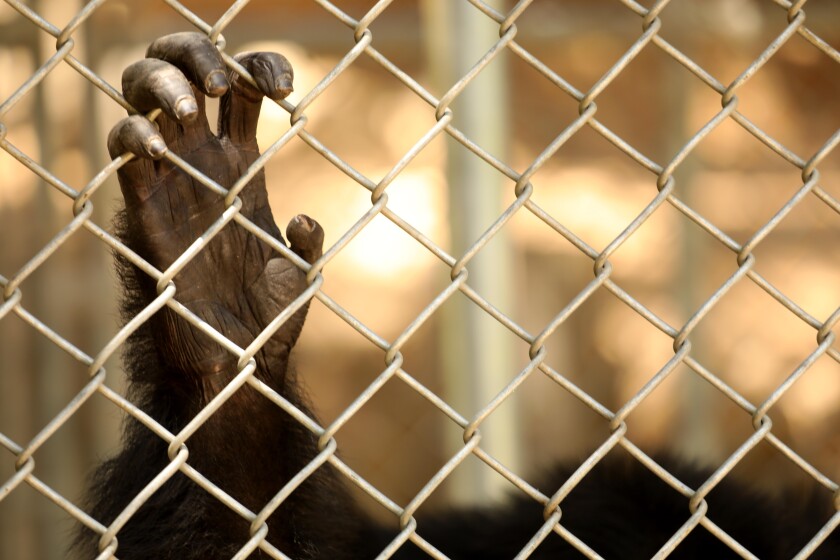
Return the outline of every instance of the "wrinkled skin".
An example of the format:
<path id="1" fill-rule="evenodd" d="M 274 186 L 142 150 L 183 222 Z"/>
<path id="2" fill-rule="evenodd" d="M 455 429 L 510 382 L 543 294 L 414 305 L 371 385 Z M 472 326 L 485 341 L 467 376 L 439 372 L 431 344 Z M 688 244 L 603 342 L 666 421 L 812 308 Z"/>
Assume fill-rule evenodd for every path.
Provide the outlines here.
<path id="1" fill-rule="evenodd" d="M 163 109 L 155 124 L 138 114 L 118 122 L 107 138 L 112 158 L 128 153 L 135 157 L 117 171 L 126 210 L 117 219 L 117 229 L 124 242 L 158 270 L 164 271 L 226 210 L 223 199 L 163 157 L 168 149 L 227 189 L 231 187 L 259 155 L 255 134 L 263 96 L 281 100 L 292 91 L 293 68 L 282 55 L 266 52 L 241 54 L 235 58 L 254 76 L 258 90 L 227 69 L 214 46 L 200 33 L 181 33 L 157 39 L 147 50 L 147 58 L 128 67 L 123 74 L 124 97 L 140 112 Z M 243 349 L 306 288 L 305 273 L 288 259 L 237 224 L 230 221 L 174 278 L 176 300 Z M 245 385 L 187 441 L 191 465 L 246 507 L 258 513 L 288 479 L 318 453 L 314 437 L 254 389 Z M 237 358 L 167 307 L 158 312 L 131 337 L 124 353 L 132 400 L 173 433 L 180 431 L 237 373 Z M 118 532 L 119 558 L 230 558 L 249 538 L 249 524 L 182 475 L 177 473 Z M 322 468 L 270 518 L 272 542 L 294 558 L 341 558 L 347 552 L 328 543 L 347 543 L 363 537 L 352 502 L 343 498 L 333 505 L 333 497 L 344 493 L 329 469 Z M 90 493 L 92 515 L 109 524 L 129 502 L 168 463 L 167 443 L 131 419 L 125 428 L 123 451 L 96 470 Z M 288 319 L 258 352 L 256 376 L 306 411 L 288 364 L 289 353 L 300 333 L 306 313 L 305 307 Z M 283 241 L 268 204 L 263 171 L 259 171 L 240 193 L 242 214 L 276 239 Z M 125 291 L 123 311 L 127 321 L 157 296 L 155 281 L 119 257 L 118 268 Z M 323 229 L 310 217 L 296 216 L 285 230 L 291 250 L 310 264 L 322 254 Z M 328 508 L 349 520 L 345 527 L 323 529 L 307 517 Z M 217 137 L 211 132 L 204 110 L 205 96 L 221 97 Z M 79 557 L 95 557 L 98 536 L 82 530 L 76 547 Z M 309 486 L 325 489 L 322 497 L 306 498 Z M 316 545 L 315 533 L 327 538 Z"/>
<path id="2" fill-rule="evenodd" d="M 128 152 L 136 157 L 117 171 L 126 209 L 116 223 L 125 243 L 159 270 L 165 270 L 225 211 L 224 200 L 162 157 L 169 149 L 224 187 L 230 188 L 259 155 L 255 135 L 262 97 L 281 99 L 292 91 L 292 70 L 287 60 L 276 53 L 250 53 L 237 57 L 255 78 L 257 90 L 225 68 L 215 48 L 203 35 L 189 33 L 166 36 L 151 44 L 146 59 L 127 68 L 122 79 L 125 96 L 139 112 L 162 108 L 157 127 L 140 114 L 116 124 L 107 143 L 112 158 Z M 188 441 L 189 465 L 253 512 L 259 512 L 289 480 L 319 452 L 314 436 L 270 401 L 245 384 Z M 232 221 L 175 276 L 176 300 L 244 349 L 306 287 L 305 274 L 286 258 Z M 562 503 L 562 524 L 605 558 L 649 559 L 689 517 L 688 499 L 671 489 L 639 463 L 612 458 L 601 463 Z M 129 398 L 174 434 L 179 432 L 237 374 L 237 358 L 166 307 L 129 338 L 124 359 L 130 382 Z M 179 472 L 161 487 L 118 532 L 116 556 L 122 559 L 221 559 L 235 556 L 250 538 L 249 523 Z M 329 465 L 320 468 L 269 517 L 268 542 L 291 558 L 335 560 L 375 558 L 398 533 L 398 527 L 380 528 L 359 511 Z M 826 496 L 800 499 L 797 505 L 748 492 L 727 478 L 709 495 L 710 518 L 760 558 L 791 558 L 832 515 Z M 517 555 L 544 523 L 542 506 L 520 495 L 499 508 L 450 512 L 432 519 L 419 518 L 418 533 L 453 559 L 510 559 Z M 87 510 L 107 527 L 169 462 L 166 442 L 137 422 L 128 420 L 120 453 L 100 466 L 93 477 Z M 301 386 L 287 362 L 306 317 L 304 307 L 281 326 L 256 356 L 256 376 L 306 412 Z M 117 261 L 125 293 L 123 309 L 127 321 L 157 296 L 155 282 L 122 259 Z M 241 192 L 242 214 L 281 241 L 268 202 L 262 170 Z M 292 251 L 311 264 L 322 254 L 323 230 L 314 220 L 300 215 L 290 222 L 286 232 Z M 696 528 L 670 558 L 722 559 L 738 557 L 703 528 Z M 564 540 L 551 533 L 530 558 L 544 559 L 583 557 Z M 659 462 L 691 487 L 697 488 L 712 474 L 662 457 Z M 73 552 L 79 558 L 94 558 L 105 545 L 94 531 L 81 529 Z M 218 137 L 211 133 L 204 114 L 204 95 L 221 97 Z M 574 473 L 574 466 L 560 466 L 541 485 L 542 492 L 552 495 Z M 840 559 L 840 535 L 837 530 L 812 558 Z M 403 560 L 429 557 L 409 542 L 393 556 Z M 257 549 L 249 558 L 270 557 Z"/>
<path id="3" fill-rule="evenodd" d="M 263 94 L 274 99 L 284 99 L 292 90 L 292 67 L 283 56 L 273 53 L 252 53 L 238 56 L 238 61 L 255 76 L 260 92 L 234 73 L 227 73 L 214 47 L 197 34 L 180 34 L 159 39 L 148 48 L 150 57 L 127 68 L 123 80 L 126 99 L 140 111 L 162 107 L 159 134 L 143 116 L 131 117 L 116 125 L 109 137 L 108 145 L 112 158 L 131 150 L 138 157 L 118 170 L 131 240 L 137 251 L 159 270 L 164 270 L 219 217 L 224 209 L 222 198 L 163 158 L 166 147 L 224 187 L 231 187 L 259 155 L 255 134 Z M 306 287 L 303 271 L 241 227 L 229 225 L 176 276 L 177 299 L 243 349 Z M 160 341 L 165 360 L 200 382 L 223 381 L 236 365 L 236 358 L 167 310 Z M 264 175 L 261 170 L 242 192 L 242 214 L 276 238 L 282 239 L 268 204 Z M 323 239 L 322 227 L 306 216 L 297 216 L 286 229 L 294 251 L 311 263 L 320 256 Z M 283 367 L 302 327 L 302 313 L 281 328 L 259 355 L 261 370 Z M 211 131 L 204 112 L 204 95 L 222 96 L 217 138 Z"/>

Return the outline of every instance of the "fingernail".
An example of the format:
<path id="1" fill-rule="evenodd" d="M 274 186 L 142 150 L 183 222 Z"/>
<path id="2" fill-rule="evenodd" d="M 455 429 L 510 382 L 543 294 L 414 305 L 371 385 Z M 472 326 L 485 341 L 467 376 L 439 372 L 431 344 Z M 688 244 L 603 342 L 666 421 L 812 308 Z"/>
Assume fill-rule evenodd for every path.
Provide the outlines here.
<path id="1" fill-rule="evenodd" d="M 167 150 L 167 146 L 161 137 L 157 136 L 150 139 L 146 147 L 148 154 L 154 159 L 158 159 L 164 155 Z"/>
<path id="2" fill-rule="evenodd" d="M 192 96 L 185 96 L 176 101 L 174 111 L 178 119 L 183 122 L 190 122 L 196 118 L 198 111 L 197 101 Z"/>
<path id="3" fill-rule="evenodd" d="M 285 77 L 276 79 L 274 86 L 274 90 L 270 98 L 277 100 L 284 99 L 294 91 L 292 83 L 288 78 Z"/>
<path id="4" fill-rule="evenodd" d="M 228 91 L 229 87 L 229 82 L 223 70 L 215 70 L 208 75 L 205 84 L 205 89 L 208 95 L 212 97 L 219 97 Z"/>
<path id="5" fill-rule="evenodd" d="M 298 214 L 300 215 L 295 216 L 294 221 L 307 231 L 311 232 L 314 228 L 314 220 L 307 216 L 303 214 Z"/>

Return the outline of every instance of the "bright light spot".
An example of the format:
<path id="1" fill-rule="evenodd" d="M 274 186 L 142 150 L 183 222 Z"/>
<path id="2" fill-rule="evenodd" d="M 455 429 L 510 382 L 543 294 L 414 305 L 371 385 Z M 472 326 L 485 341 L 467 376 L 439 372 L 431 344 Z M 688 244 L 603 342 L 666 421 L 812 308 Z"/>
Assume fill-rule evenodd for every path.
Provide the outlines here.
<path id="1" fill-rule="evenodd" d="M 381 281 L 389 281 L 401 276 L 420 273 L 426 269 L 428 261 L 417 259 L 418 251 L 424 250 L 410 237 L 385 217 L 377 215 L 346 248 L 343 252 L 352 264 L 354 274 L 362 274 Z M 439 171 L 430 168 L 403 172 L 386 191 L 389 197 L 388 208 L 414 227 L 438 243 L 446 236 L 443 194 L 444 179 Z M 359 199 L 346 211 L 360 216 L 370 209 L 369 203 Z"/>

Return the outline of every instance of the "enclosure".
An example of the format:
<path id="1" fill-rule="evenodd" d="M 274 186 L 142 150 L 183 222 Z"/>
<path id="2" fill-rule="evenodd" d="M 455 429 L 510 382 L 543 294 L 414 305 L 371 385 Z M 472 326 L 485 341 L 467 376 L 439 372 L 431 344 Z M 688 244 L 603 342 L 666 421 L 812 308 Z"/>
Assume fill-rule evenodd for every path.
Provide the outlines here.
<path id="1" fill-rule="evenodd" d="M 0 558 L 62 559 L 76 523 L 112 532 L 79 507 L 87 472 L 117 448 L 122 415 L 143 416 L 126 396 L 119 351 L 128 333 L 118 321 L 112 253 L 124 252 L 110 223 L 120 197 L 105 145 L 106 132 L 128 109 L 119 87 L 121 72 L 156 36 L 185 29 L 205 32 L 225 54 L 264 48 L 284 53 L 295 67 L 295 93 L 283 103 L 265 102 L 259 136 L 272 204 L 280 224 L 301 211 L 318 219 L 326 230 L 325 256 L 309 271 L 311 310 L 295 358 L 320 418 L 300 420 L 336 448 L 323 456 L 346 474 L 364 506 L 380 518 L 404 519 L 442 504 L 490 501 L 507 492 L 524 492 L 556 512 L 523 552 L 553 530 L 570 539 L 560 520 L 563 491 L 548 496 L 533 488 L 533 477 L 560 459 L 581 464 L 580 476 L 609 453 L 631 454 L 685 495 L 689 521 L 662 549 L 663 557 L 691 530 L 715 532 L 745 558 L 751 554 L 722 534 L 699 504 L 725 476 L 745 479 L 773 493 L 817 484 L 839 510 L 801 553 L 803 558 L 840 524 L 840 345 L 836 342 L 840 297 L 840 5 L 834 0 L 441 0 L 151 1 L 5 0 L 0 10 Z M 649 458 L 663 449 L 717 469 L 701 488 L 687 488 Z M 401 538 L 421 542 L 422 532 L 407 522 Z M 271 553 L 270 540 L 255 534 L 253 545 Z"/>

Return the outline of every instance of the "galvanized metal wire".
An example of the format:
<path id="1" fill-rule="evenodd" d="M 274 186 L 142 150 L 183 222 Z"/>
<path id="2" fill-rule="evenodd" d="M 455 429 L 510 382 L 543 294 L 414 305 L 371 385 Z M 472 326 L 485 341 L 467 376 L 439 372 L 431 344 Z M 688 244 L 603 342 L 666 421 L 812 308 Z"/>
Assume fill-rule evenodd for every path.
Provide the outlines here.
<path id="1" fill-rule="evenodd" d="M 805 558 L 840 525 L 840 486 L 773 434 L 774 406 L 819 358 L 840 361 L 835 329 L 840 317 L 840 307 L 827 317 L 815 317 L 756 270 L 756 249 L 803 200 L 817 201 L 840 218 L 840 201 L 820 185 L 820 165 L 840 145 L 840 129 L 812 153 L 796 153 L 739 111 L 739 92 L 794 35 L 804 39 L 839 66 L 840 52 L 806 26 L 806 1 L 773 0 L 783 29 L 735 79 L 725 84 L 663 37 L 660 15 L 671 2 L 659 0 L 649 8 L 633 0 L 623 0 L 614 7 L 638 16 L 638 37 L 588 91 L 580 91 L 517 41 L 517 22 L 534 0 L 520 0 L 506 14 L 479 0 L 465 0 L 498 27 L 499 38 L 469 70 L 438 98 L 378 50 L 371 26 L 394 1 L 380 0 L 358 20 L 328 0 L 315 0 L 326 16 L 342 22 L 354 43 L 337 65 L 295 105 L 283 100 L 278 103 L 289 115 L 291 127 L 267 149 L 229 190 L 172 153 L 165 157 L 209 189 L 224 196 L 226 209 L 208 231 L 166 270 L 158 270 L 93 220 L 91 196 L 133 156 L 122 155 L 100 170 L 85 187 L 77 191 L 8 140 L 4 116 L 60 65 L 68 65 L 120 106 L 130 108 L 120 92 L 74 56 L 74 34 L 106 1 L 91 0 L 61 29 L 19 0 L 4 0 L 26 20 L 56 40 L 55 53 L 0 105 L 0 147 L 72 203 L 73 214 L 53 239 L 8 278 L 1 276 L 0 320 L 13 314 L 88 369 L 89 382 L 32 440 L 18 443 L 0 432 L 0 444 L 16 457 L 14 475 L 0 483 L 0 501 L 25 483 L 100 536 L 100 559 L 119 555 L 117 533 L 150 496 L 175 474 L 181 472 L 251 524 L 251 538 L 235 557 L 244 558 L 257 548 L 272 558 L 288 558 L 272 545 L 266 519 L 314 471 L 326 462 L 398 518 L 402 530 L 379 558 L 387 558 L 409 540 L 435 558 L 446 557 L 426 540 L 414 516 L 440 484 L 468 457 L 475 457 L 509 481 L 513 487 L 543 505 L 545 522 L 516 558 L 527 558 L 552 531 L 590 558 L 600 558 L 590 543 L 583 542 L 563 525 L 563 500 L 612 449 L 622 447 L 684 497 L 692 515 L 654 557 L 665 558 L 700 524 L 744 558 L 756 557 L 711 520 L 706 496 L 761 442 L 776 448 L 818 484 L 835 493 L 838 511 L 796 557 Z M 96 393 L 106 398 L 168 443 L 169 463 L 108 527 L 34 475 L 35 453 Z M 123 327 L 96 355 L 88 355 L 40 320 L 21 303 L 26 280 L 71 237 L 84 228 L 157 281 L 157 297 Z M 238 357 L 239 374 L 179 433 L 172 433 L 107 384 L 104 365 L 134 331 L 164 306 L 172 310 Z M 246 348 L 240 348 L 180 303 L 173 278 L 222 228 L 235 221 L 307 272 L 309 287 Z M 261 511 L 251 511 L 189 465 L 189 438 L 245 383 L 261 393 L 318 437 L 320 453 L 284 486 Z M 382 352 L 386 367 L 330 425 L 319 424 L 253 375 L 257 351 L 296 310 L 315 298 Z M 294 138 L 298 138 L 370 194 L 370 209 L 310 266 L 240 213 L 239 192 L 259 170 Z M 463 430 L 464 444 L 407 504 L 396 503 L 337 456 L 336 434 L 391 378 L 399 379 Z M 546 376 L 602 418 L 611 433 L 554 495 L 545 495 L 482 448 L 482 423 L 532 376 Z M 436 122 L 380 179 L 369 177 L 331 150 L 308 129 L 307 108 L 362 56 L 376 63 L 433 110 Z M 450 281 L 398 336 L 388 340 L 370 328 L 322 290 L 326 266 L 378 216 L 388 219 L 450 270 Z M 529 346 L 527 365 L 474 416 L 463 413 L 405 369 L 402 348 L 442 306 L 459 292 Z M 447 135 L 512 182 L 514 200 L 463 254 L 451 254 L 389 207 L 388 187 L 431 142 Z M 614 411 L 547 363 L 546 340 L 596 292 L 606 290 L 673 341 L 673 355 L 639 391 Z M 692 355 L 692 333 L 727 294 L 743 283 L 753 283 L 814 332 L 813 351 L 763 402 L 752 402 Z M 773 216 L 742 244 L 677 195 L 675 173 L 701 142 L 725 122 L 735 123 L 800 173 L 802 185 Z M 531 332 L 470 287 L 469 272 L 472 260 L 520 213 L 530 213 L 592 261 L 593 278 L 540 332 Z M 658 464 L 627 436 L 634 411 L 681 366 L 686 366 L 752 418 L 754 431 L 699 488 L 691 488 Z M 572 136 L 587 127 L 605 139 L 650 176 L 650 196 L 644 209 L 604 248 L 594 248 L 535 201 L 533 178 Z M 611 256 L 664 206 L 672 206 L 731 254 L 735 269 L 684 324 L 671 324 L 631 295 L 615 278 Z M 578 116 L 521 172 L 487 151 L 455 125 L 453 102 L 503 51 L 513 54 L 578 104 Z M 702 84 L 720 97 L 721 109 L 683 144 L 669 161 L 656 161 L 598 120 L 598 98 L 644 50 L 657 49 L 687 69 Z M 224 33 L 249 0 L 236 0 L 216 22 L 206 22 L 177 0 L 165 3 L 190 26 L 204 33 L 219 47 L 226 64 L 252 84 L 253 78 L 225 52 Z"/>

